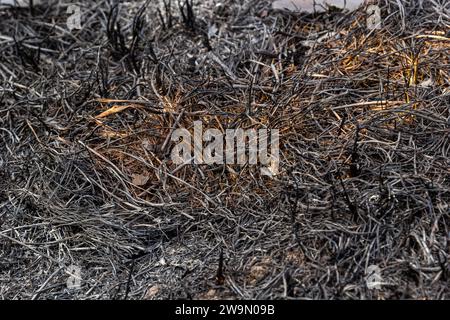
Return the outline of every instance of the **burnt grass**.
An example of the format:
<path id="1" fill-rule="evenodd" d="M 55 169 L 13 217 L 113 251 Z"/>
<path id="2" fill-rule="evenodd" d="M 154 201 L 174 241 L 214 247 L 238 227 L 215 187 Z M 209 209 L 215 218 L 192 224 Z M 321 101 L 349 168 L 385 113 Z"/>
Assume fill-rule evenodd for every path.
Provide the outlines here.
<path id="1" fill-rule="evenodd" d="M 368 30 L 364 8 L 350 14 L 336 10 L 314 15 L 272 12 L 269 1 L 257 0 L 189 1 L 82 2 L 81 30 L 67 30 L 68 8 L 53 4 L 25 9 L 9 8 L 0 10 L 0 299 L 211 299 L 222 298 L 245 299 L 436 299 L 449 298 L 450 129 L 449 4 L 437 1 L 381 1 L 382 29 Z M 204 128 L 229 129 L 278 129 L 280 133 L 280 173 L 274 177 L 262 176 L 258 165 L 177 165 L 171 162 L 171 132 L 177 128 L 192 129 L 193 121 L 202 121 Z M 81 267 L 80 288 L 67 288 L 70 265 Z M 378 266 L 382 283 L 374 289 L 367 286 L 368 270 Z"/>

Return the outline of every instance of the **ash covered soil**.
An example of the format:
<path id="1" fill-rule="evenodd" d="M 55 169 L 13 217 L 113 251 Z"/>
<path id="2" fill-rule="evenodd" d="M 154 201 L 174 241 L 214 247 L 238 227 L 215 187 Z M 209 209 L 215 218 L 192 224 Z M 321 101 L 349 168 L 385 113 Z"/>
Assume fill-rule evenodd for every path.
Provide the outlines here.
<path id="1" fill-rule="evenodd" d="M 351 14 L 336 10 L 314 15 L 273 12 L 267 0 L 185 1 L 181 3 L 143 2 L 86 1 L 80 4 L 81 29 L 68 30 L 66 7 L 56 5 L 0 10 L 0 299 L 169 299 L 180 298 L 207 299 L 225 298 L 244 299 L 394 299 L 401 298 L 434 299 L 449 298 L 450 126 L 449 3 L 445 1 L 380 1 L 382 29 L 369 30 L 365 7 Z M 194 121 L 202 121 L 204 128 L 229 129 L 278 129 L 280 133 L 280 173 L 274 177 L 262 176 L 258 165 L 177 165 L 172 163 L 170 135 L 175 128 L 192 129 Z M 369 272 L 375 270 L 380 283 L 373 286 Z M 79 272 L 80 282 L 70 274 Z"/>

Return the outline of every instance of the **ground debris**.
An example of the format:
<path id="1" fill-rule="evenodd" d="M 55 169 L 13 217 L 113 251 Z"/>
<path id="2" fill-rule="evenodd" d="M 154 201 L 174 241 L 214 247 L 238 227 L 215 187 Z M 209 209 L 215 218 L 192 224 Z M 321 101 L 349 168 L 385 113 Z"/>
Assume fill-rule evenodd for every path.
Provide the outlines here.
<path id="1" fill-rule="evenodd" d="M 272 10 L 269 0 L 215 1 L 185 1 L 181 9 L 175 1 L 143 6 L 145 1 L 124 2 L 112 7 L 109 1 L 85 1 L 80 5 L 81 29 L 67 29 L 68 13 L 52 2 L 46 7 L 0 9 L 0 299 L 164 299 L 218 298 L 257 299 L 307 298 L 318 299 L 449 299 L 448 231 L 450 194 L 449 93 L 449 9 L 435 1 L 380 0 L 382 28 L 368 30 L 365 6 L 351 13 L 335 10 L 318 14 L 293 14 Z M 258 165 L 177 165 L 171 161 L 171 132 L 178 127 L 192 130 L 194 121 L 223 132 L 229 128 L 280 129 L 280 174 L 264 177 Z M 376 282 L 370 282 L 368 270 L 376 270 Z M 69 266 L 78 273 L 65 273 Z"/>

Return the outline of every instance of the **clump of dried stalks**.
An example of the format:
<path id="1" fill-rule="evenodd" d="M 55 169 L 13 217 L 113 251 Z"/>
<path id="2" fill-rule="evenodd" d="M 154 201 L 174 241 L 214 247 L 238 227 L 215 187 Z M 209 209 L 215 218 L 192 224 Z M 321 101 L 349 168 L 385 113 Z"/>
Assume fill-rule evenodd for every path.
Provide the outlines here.
<path id="1" fill-rule="evenodd" d="M 139 1 L 121 4 L 106 1 L 82 3 L 82 30 L 67 31 L 65 9 L 56 5 L 0 11 L 0 178 L 0 298 L 133 298 L 370 298 L 448 298 L 448 277 L 450 177 L 449 48 L 449 4 L 445 1 L 381 1 L 383 25 L 379 30 L 367 30 L 365 9 L 349 14 L 337 11 L 318 15 L 291 15 L 270 11 L 269 1 L 164 1 Z M 261 176 L 258 166 L 175 166 L 170 159 L 170 132 L 179 127 L 189 128 L 199 119 L 205 128 L 274 128 L 280 130 L 281 173 L 273 178 Z M 81 266 L 81 288 L 74 290 L 66 287 L 68 265 Z M 383 283 L 376 289 L 367 289 L 366 273 L 370 265 L 379 266 Z"/>

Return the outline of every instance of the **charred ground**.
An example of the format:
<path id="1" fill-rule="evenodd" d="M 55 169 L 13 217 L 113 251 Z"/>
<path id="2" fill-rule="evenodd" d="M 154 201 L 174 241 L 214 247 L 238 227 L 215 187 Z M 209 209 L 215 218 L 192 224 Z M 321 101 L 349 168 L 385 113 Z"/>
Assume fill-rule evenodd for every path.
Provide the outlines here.
<path id="1" fill-rule="evenodd" d="M 56 5 L 0 11 L 0 298 L 158 299 L 163 298 L 363 298 L 374 299 L 405 298 L 448 299 L 450 183 L 449 43 L 449 6 L 443 1 L 424 1 L 422 9 L 416 1 L 381 1 L 383 29 L 368 31 L 364 9 L 348 15 L 338 11 L 312 16 L 271 12 L 268 0 L 223 0 L 158 4 L 154 2 L 82 2 L 82 30 L 67 31 L 67 9 Z M 191 128 L 196 119 L 211 128 L 275 128 L 280 130 L 281 173 L 273 178 L 263 177 L 255 166 L 174 166 L 170 160 L 170 132 L 177 127 Z M 68 265 L 80 266 L 83 280 L 80 290 L 67 290 Z M 379 289 L 367 289 L 366 272 L 370 264 L 380 267 L 383 283 Z"/>

